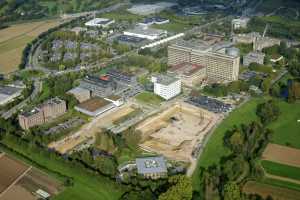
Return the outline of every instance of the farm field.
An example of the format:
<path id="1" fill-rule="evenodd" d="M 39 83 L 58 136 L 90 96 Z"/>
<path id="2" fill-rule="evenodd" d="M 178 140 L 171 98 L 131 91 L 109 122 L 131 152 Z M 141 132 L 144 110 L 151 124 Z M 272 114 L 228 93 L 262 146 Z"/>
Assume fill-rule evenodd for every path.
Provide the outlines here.
<path id="1" fill-rule="evenodd" d="M 5 29 L 0 30 L 0 73 L 6 74 L 17 70 L 21 60 L 23 50 L 27 44 L 39 35 L 44 32 L 51 28 L 55 27 L 61 23 L 58 19 L 54 20 L 50 20 L 33 22 L 29 23 L 17 24 L 11 26 Z"/>
<path id="2" fill-rule="evenodd" d="M 5 155 L 2 154 L 0 161 L 0 200 L 22 199 L 23 200 L 37 200 L 38 196 L 35 194 L 37 190 L 41 189 L 49 194 L 49 195 L 54 196 L 58 194 L 62 189 L 62 184 L 58 181 L 49 177 L 49 176 L 34 168 L 28 165 L 5 154 Z"/>
<path id="3" fill-rule="evenodd" d="M 262 156 L 262 159 L 265 160 L 274 162 L 282 164 L 296 167 L 300 167 L 300 150 L 298 149 L 288 147 L 275 144 L 268 144 Z"/>
<path id="4" fill-rule="evenodd" d="M 266 184 L 252 181 L 248 181 L 243 188 L 243 191 L 247 194 L 258 194 L 265 198 L 269 195 L 270 195 L 274 198 L 272 199 L 289 200 L 300 200 L 300 193 L 299 191 L 291 190 L 285 188 L 273 186 Z"/>
<path id="5" fill-rule="evenodd" d="M 291 179 L 298 180 L 300 185 L 300 168 L 296 167 L 294 167 L 277 163 L 276 163 L 269 161 L 264 160 L 264 161 L 261 162 L 264 169 L 268 174 L 277 176 Z"/>
<path id="6" fill-rule="evenodd" d="M 88 197 L 91 200 L 118 200 L 125 191 L 125 188 L 111 180 L 100 175 L 95 175 L 94 173 L 90 173 L 86 171 L 78 165 L 74 166 L 70 163 L 66 163 L 61 159 L 54 159 L 44 155 L 44 154 L 35 150 L 30 149 L 23 145 L 17 144 L 9 139 L 4 139 L 3 143 L 8 147 L 14 149 L 15 152 L 11 152 L 21 157 L 25 161 L 29 163 L 37 166 L 45 170 L 51 174 L 55 177 L 57 177 L 57 174 L 68 177 L 72 177 L 74 181 L 74 186 L 65 188 L 61 193 L 53 198 L 55 200 L 84 200 Z M 5 151 L 9 151 L 9 149 L 4 149 Z M 51 168 L 51 171 L 47 170 Z"/>

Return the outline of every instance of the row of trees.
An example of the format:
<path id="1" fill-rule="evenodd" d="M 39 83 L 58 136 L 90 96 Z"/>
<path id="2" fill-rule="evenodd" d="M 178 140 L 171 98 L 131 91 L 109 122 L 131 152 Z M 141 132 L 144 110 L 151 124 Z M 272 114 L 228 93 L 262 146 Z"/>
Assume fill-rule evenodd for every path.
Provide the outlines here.
<path id="1" fill-rule="evenodd" d="M 202 185 L 202 191 L 195 193 L 194 198 L 212 199 L 237 200 L 262 199 L 258 195 L 248 196 L 242 193 L 241 188 L 245 180 L 249 178 L 254 179 L 259 179 L 263 177 L 264 173 L 258 161 L 262 154 L 265 147 L 271 139 L 272 133 L 270 129 L 266 128 L 268 124 L 276 120 L 280 113 L 279 109 L 275 102 L 270 101 L 257 105 L 257 110 L 256 112 L 260 122 L 254 121 L 247 125 L 236 126 L 226 132 L 224 139 L 224 146 L 229 150 L 230 154 L 227 156 L 222 158 L 219 165 L 214 165 L 202 170 L 202 172 L 200 177 Z"/>

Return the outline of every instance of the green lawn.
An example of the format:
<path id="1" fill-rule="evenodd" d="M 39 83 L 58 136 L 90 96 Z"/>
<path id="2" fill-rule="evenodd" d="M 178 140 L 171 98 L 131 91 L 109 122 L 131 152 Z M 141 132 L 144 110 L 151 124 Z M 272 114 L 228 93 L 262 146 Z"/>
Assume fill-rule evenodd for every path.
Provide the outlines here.
<path id="1" fill-rule="evenodd" d="M 124 187 L 120 185 L 109 179 L 97 174 L 98 175 L 86 171 L 81 168 L 66 163 L 61 160 L 52 159 L 44 155 L 42 152 L 34 151 L 19 144 L 14 143 L 7 139 L 5 139 L 3 143 L 29 159 L 32 160 L 42 167 L 50 169 L 65 176 L 72 177 L 74 178 L 74 187 L 67 187 L 64 191 L 54 198 L 56 200 L 87 200 L 85 199 L 94 200 L 118 200 L 125 191 Z"/>
<path id="2" fill-rule="evenodd" d="M 170 23 L 158 25 L 153 25 L 154 28 L 166 30 L 169 32 L 179 33 L 184 32 L 192 28 L 192 26 L 187 24 L 178 23 L 176 22 L 170 22 Z"/>
<path id="3" fill-rule="evenodd" d="M 272 175 L 280 176 L 297 180 L 300 180 L 300 168 L 289 166 L 277 163 L 276 163 L 269 161 L 263 160 L 261 163 L 263 167 L 266 171 L 268 173 Z"/>
<path id="4" fill-rule="evenodd" d="M 214 132 L 204 150 L 198 162 L 198 167 L 195 171 L 193 175 L 193 185 L 195 190 L 199 189 L 198 188 L 199 182 L 199 167 L 207 167 L 213 164 L 218 164 L 222 156 L 226 156 L 228 154 L 228 150 L 223 146 L 223 138 L 227 130 L 230 130 L 233 126 L 237 125 L 237 126 L 243 123 L 249 123 L 257 118 L 255 112 L 257 104 L 263 101 L 263 99 L 252 99 L 241 107 L 233 111 L 218 127 Z"/>
<path id="5" fill-rule="evenodd" d="M 138 94 L 136 97 L 137 100 L 143 103 L 155 105 L 159 105 L 159 104 L 164 101 L 163 100 L 162 98 L 158 96 L 153 93 L 149 92 L 145 92 Z"/>
<path id="6" fill-rule="evenodd" d="M 269 185 L 285 188 L 289 189 L 294 190 L 300 191 L 300 185 L 294 183 L 283 181 L 276 179 L 266 178 L 261 181 L 261 182 Z"/>
<path id="7" fill-rule="evenodd" d="M 278 144 L 287 146 L 287 145 L 295 148 L 299 148 L 300 150 L 300 123 L 296 121 L 300 119 L 300 102 L 292 104 L 282 101 L 278 101 L 278 104 L 280 108 L 281 112 L 281 114 L 278 120 L 270 125 L 269 128 L 273 130 L 274 134 L 272 138 L 272 142 Z"/>

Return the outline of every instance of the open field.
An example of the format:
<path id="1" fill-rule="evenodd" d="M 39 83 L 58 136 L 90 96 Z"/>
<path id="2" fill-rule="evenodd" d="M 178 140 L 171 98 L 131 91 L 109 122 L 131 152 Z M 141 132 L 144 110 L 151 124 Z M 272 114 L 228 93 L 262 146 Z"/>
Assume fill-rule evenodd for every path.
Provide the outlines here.
<path id="1" fill-rule="evenodd" d="M 129 105 L 124 105 L 124 106 L 113 109 L 93 119 L 88 123 L 83 126 L 82 127 L 79 131 L 58 141 L 50 143 L 48 146 L 49 148 L 53 148 L 57 151 L 62 154 L 64 154 L 75 148 L 77 146 L 89 140 L 94 139 L 96 133 L 97 133 L 102 130 L 101 129 L 106 127 L 108 126 L 119 119 L 129 114 L 134 111 L 134 108 Z"/>
<path id="2" fill-rule="evenodd" d="M 219 120 L 219 116 L 205 110 L 186 103 L 174 103 L 168 108 L 151 117 L 137 125 L 136 130 L 141 132 L 142 136 L 142 142 L 139 146 L 144 150 L 161 154 L 173 160 L 185 161 L 189 162 L 193 160 L 191 155 L 194 147 L 204 139 L 206 135 Z"/>
<path id="3" fill-rule="evenodd" d="M 0 157 L 0 163 L 0 195 L 2 195 L 4 191 L 8 189 L 9 185 L 10 186 L 21 176 L 29 169 L 29 166 L 25 165 L 22 163 L 16 160 L 12 159 L 5 155 Z"/>
<path id="4" fill-rule="evenodd" d="M 6 155 L 5 155 L 0 158 L 0 185 L 1 187 L 0 200 L 23 199 L 21 200 L 36 200 L 39 198 L 35 194 L 37 190 L 41 189 L 46 192 L 52 196 L 57 195 L 62 189 L 61 183 L 49 177 L 38 170 L 27 165 Z"/>
<path id="5" fill-rule="evenodd" d="M 140 102 L 142 103 L 154 105 L 158 105 L 163 102 L 163 99 L 159 96 L 153 93 L 148 92 L 145 92 L 138 94 L 135 98 Z"/>
<path id="6" fill-rule="evenodd" d="M 263 154 L 262 157 L 263 160 L 266 160 L 282 164 L 296 167 L 300 167 L 300 150 L 275 144 L 268 144 L 268 145 Z"/>
<path id="7" fill-rule="evenodd" d="M 300 184 L 300 168 L 296 167 L 289 166 L 264 160 L 264 161 L 261 162 L 262 165 L 267 174 L 273 175 L 290 179 L 293 179 L 299 181 L 298 184 Z"/>
<path id="8" fill-rule="evenodd" d="M 41 168 L 54 177 L 60 178 L 63 180 L 62 176 L 72 177 L 74 180 L 74 186 L 65 188 L 61 193 L 53 198 L 55 200 L 86 200 L 87 196 L 91 200 L 118 200 L 125 191 L 125 188 L 122 186 L 109 179 L 97 174 L 88 172 L 83 168 L 77 165 L 75 166 L 70 163 L 66 163 L 64 160 L 60 159 L 51 158 L 43 153 L 26 147 L 26 146 L 15 143 L 13 140 L 5 139 L 0 142 L 3 143 L 8 147 L 14 149 L 14 152 L 13 152 L 6 148 L 0 146 L 1 150 L 12 153 L 25 162 L 37 167 Z"/>
<path id="9" fill-rule="evenodd" d="M 271 195 L 272 196 L 274 200 L 300 200 L 300 193 L 299 191 L 291 190 L 280 187 L 273 186 L 266 184 L 252 181 L 248 181 L 243 188 L 243 192 L 244 192 L 247 194 L 258 194 L 265 198 L 269 195 Z"/>
<path id="10" fill-rule="evenodd" d="M 51 28 L 52 28 L 62 23 L 58 20 L 46 20 L 48 21 L 43 21 L 27 23 L 13 25 L 8 28 L 0 30 L 0 73 L 9 73 L 17 70 L 21 60 L 23 50 L 27 44 L 39 35 L 44 32 Z"/>
<path id="11" fill-rule="evenodd" d="M 273 123 L 270 124 L 269 128 L 273 130 L 274 132 L 272 139 L 272 142 L 278 144 L 295 148 L 299 148 L 300 150 L 300 123 L 296 121 L 300 119 L 300 102 L 295 103 L 291 104 L 288 103 L 283 101 L 279 101 L 277 102 L 280 108 L 281 113 L 277 121 Z"/>

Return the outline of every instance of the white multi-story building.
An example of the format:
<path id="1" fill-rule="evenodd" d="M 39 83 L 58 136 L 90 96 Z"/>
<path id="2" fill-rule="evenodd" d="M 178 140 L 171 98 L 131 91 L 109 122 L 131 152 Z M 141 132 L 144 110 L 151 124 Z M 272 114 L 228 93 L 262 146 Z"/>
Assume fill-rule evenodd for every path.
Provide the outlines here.
<path id="1" fill-rule="evenodd" d="M 234 30 L 242 28 L 246 28 L 248 23 L 250 19 L 248 18 L 239 18 L 237 19 L 233 19 L 232 21 L 232 25 L 233 29 L 236 29 Z"/>
<path id="2" fill-rule="evenodd" d="M 163 99 L 168 100 L 180 94 L 181 92 L 181 80 L 177 78 L 167 75 L 155 75 L 157 76 L 152 76 L 152 78 L 151 80 L 154 84 L 154 93 L 158 95 L 163 98 Z"/>

